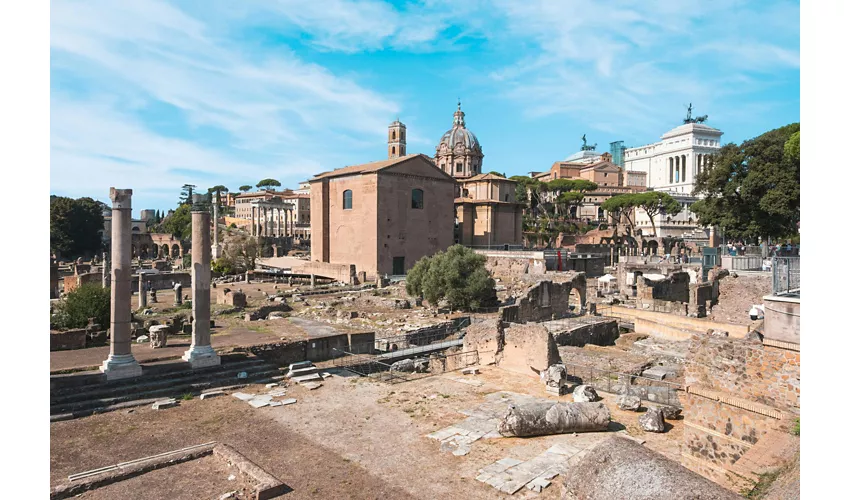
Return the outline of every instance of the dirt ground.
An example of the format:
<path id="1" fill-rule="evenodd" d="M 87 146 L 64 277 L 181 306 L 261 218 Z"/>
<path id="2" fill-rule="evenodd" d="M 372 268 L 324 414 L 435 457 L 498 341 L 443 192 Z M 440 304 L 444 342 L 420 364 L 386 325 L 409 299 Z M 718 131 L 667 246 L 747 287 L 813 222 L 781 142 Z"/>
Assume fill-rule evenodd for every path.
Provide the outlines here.
<path id="1" fill-rule="evenodd" d="M 457 372 L 390 385 L 364 378 L 335 376 L 328 378 L 320 389 L 311 392 L 298 385 L 289 388 L 287 396 L 299 400 L 295 405 L 256 409 L 230 396 L 181 402 L 179 407 L 158 411 L 145 407 L 132 412 L 118 411 L 74 420 L 51 423 L 51 485 L 59 484 L 69 474 L 213 440 L 231 445 L 293 489 L 287 498 L 502 498 L 494 488 L 474 480 L 478 470 L 502 458 L 531 459 L 561 439 L 582 448 L 611 434 L 606 432 L 527 438 L 501 438 L 475 441 L 466 457 L 440 451 L 440 443 L 424 436 L 466 418 L 458 412 L 482 403 L 486 394 L 503 390 L 570 402 L 571 396 L 557 398 L 546 394 L 539 379 L 485 366 L 474 379 L 484 383 L 479 387 L 449 379 L 462 376 Z M 665 434 L 644 433 L 637 424 L 639 414 L 617 410 L 611 395 L 600 393 L 612 413 L 613 429 L 625 429 L 632 435 L 647 440 L 647 446 L 677 461 L 683 429 L 682 421 L 673 421 Z M 557 482 L 539 494 L 523 489 L 512 498 L 560 498 Z M 265 392 L 263 386 L 251 386 L 241 392 Z"/>
<path id="2" fill-rule="evenodd" d="M 251 487 L 239 480 L 239 475 L 235 468 L 228 467 L 224 461 L 211 456 L 196 459 L 153 471 L 81 494 L 78 498 L 89 500 L 134 499 L 167 498 L 173 500 L 193 500 L 199 498 L 217 498 L 231 492 L 239 492 L 240 496 L 234 498 L 249 498 L 245 493 Z"/>
<path id="3" fill-rule="evenodd" d="M 708 316 L 712 320 L 729 323 L 754 326 L 759 321 L 752 321 L 749 316 L 749 311 L 753 304 L 760 304 L 764 303 L 763 296 L 771 294 L 772 280 L 770 273 L 758 274 L 741 274 L 737 277 L 727 276 L 720 281 L 720 294 L 718 304 L 712 308 Z"/>

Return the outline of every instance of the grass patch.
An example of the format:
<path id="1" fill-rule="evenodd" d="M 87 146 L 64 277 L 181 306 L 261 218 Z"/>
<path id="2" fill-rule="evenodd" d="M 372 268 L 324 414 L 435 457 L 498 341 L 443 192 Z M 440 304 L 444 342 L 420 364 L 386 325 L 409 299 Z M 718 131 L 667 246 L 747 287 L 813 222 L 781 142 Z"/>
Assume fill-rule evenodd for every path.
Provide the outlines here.
<path id="1" fill-rule="evenodd" d="M 191 393 L 186 393 L 181 396 L 181 400 L 188 401 L 194 399 L 194 395 Z"/>
<path id="2" fill-rule="evenodd" d="M 791 431 L 792 434 L 796 436 L 800 436 L 800 418 L 795 418 L 795 423 Z"/>
<path id="3" fill-rule="evenodd" d="M 745 498 L 751 500 L 758 500 L 762 498 L 779 475 L 782 469 L 763 474 L 759 476 L 759 480 L 756 484 L 753 489 L 748 492 L 744 489 L 739 493 Z"/>

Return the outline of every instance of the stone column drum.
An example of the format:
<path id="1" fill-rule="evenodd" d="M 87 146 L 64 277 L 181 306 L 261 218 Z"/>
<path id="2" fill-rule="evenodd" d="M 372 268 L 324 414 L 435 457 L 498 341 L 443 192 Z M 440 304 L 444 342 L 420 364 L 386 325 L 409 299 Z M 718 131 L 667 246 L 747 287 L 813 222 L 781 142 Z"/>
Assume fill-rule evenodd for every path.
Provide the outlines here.
<path id="1" fill-rule="evenodd" d="M 143 309 L 147 307 L 146 282 L 144 278 L 144 274 L 140 272 L 138 281 L 139 305 L 138 309 Z"/>
<path id="2" fill-rule="evenodd" d="M 142 369 L 131 352 L 131 232 L 131 203 L 132 189 L 115 189 L 113 186 L 110 190 L 110 197 L 112 201 L 111 250 L 111 321 L 110 354 L 99 369 L 106 374 L 107 381 L 142 376 Z"/>
<path id="3" fill-rule="evenodd" d="M 210 237 L 210 214 L 201 204 L 201 195 L 193 195 L 192 220 L 192 313 L 194 320 L 192 326 L 192 342 L 190 348 L 184 354 L 182 359 L 189 362 L 192 368 L 199 368 L 220 365 L 220 358 L 211 346 L 210 319 L 211 252 Z"/>
<path id="4" fill-rule="evenodd" d="M 103 252 L 103 260 L 101 268 L 102 268 L 102 287 L 106 288 L 110 287 L 110 267 L 108 258 L 106 252 Z"/>

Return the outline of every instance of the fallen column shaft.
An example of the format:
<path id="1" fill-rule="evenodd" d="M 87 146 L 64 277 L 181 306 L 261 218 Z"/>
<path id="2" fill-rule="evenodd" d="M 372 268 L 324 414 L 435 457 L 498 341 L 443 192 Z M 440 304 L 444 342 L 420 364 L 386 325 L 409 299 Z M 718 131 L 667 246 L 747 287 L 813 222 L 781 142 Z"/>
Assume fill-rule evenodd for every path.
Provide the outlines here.
<path id="1" fill-rule="evenodd" d="M 506 415 L 499 424 L 498 430 L 501 435 L 508 437 L 522 437 L 579 432 L 606 431 L 611 420 L 610 411 L 602 402 L 588 403 L 539 403 L 535 402 L 521 405 L 511 405 Z"/>

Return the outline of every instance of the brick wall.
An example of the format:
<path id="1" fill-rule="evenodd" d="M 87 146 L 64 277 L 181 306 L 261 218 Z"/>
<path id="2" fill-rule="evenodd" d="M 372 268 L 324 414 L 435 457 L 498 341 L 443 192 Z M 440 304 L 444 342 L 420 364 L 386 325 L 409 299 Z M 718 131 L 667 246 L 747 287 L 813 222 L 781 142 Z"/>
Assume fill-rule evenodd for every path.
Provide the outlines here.
<path id="1" fill-rule="evenodd" d="M 693 339 L 690 346 L 686 372 L 686 385 L 694 385 L 731 394 L 739 398 L 767 405 L 774 408 L 791 410 L 800 408 L 800 353 L 762 345 L 760 341 L 722 337 L 700 336 Z"/>

